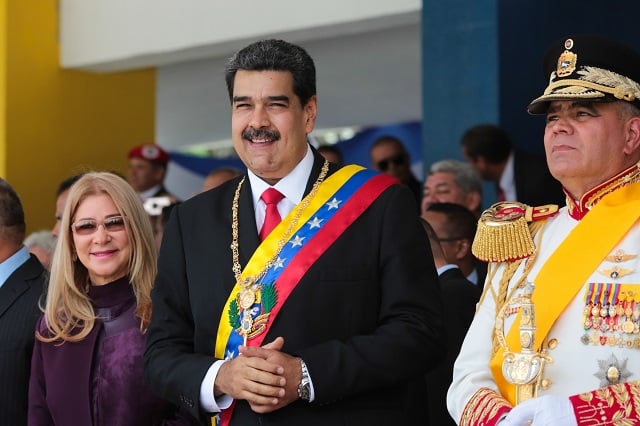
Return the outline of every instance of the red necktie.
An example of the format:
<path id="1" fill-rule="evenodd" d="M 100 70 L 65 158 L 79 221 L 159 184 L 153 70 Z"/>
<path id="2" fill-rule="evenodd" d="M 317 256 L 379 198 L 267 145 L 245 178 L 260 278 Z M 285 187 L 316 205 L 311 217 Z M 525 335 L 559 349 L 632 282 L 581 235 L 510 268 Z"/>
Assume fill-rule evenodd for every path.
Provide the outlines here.
<path id="1" fill-rule="evenodd" d="M 505 194 L 501 187 L 498 185 L 496 185 L 497 197 L 498 201 L 505 201 Z"/>
<path id="2" fill-rule="evenodd" d="M 280 222 L 281 218 L 277 208 L 278 202 L 284 198 L 284 195 L 274 188 L 269 188 L 262 193 L 261 198 L 266 203 L 266 211 L 264 223 L 259 233 L 260 240 L 263 241 L 268 235 Z"/>

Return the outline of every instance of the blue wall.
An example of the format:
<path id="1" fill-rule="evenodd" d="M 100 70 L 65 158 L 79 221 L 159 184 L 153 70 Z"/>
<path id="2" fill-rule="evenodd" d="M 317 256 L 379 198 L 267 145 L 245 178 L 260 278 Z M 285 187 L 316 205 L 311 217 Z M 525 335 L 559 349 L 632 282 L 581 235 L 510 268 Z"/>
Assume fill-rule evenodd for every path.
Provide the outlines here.
<path id="1" fill-rule="evenodd" d="M 423 76 L 423 162 L 425 171 L 436 161 L 449 158 L 462 159 L 459 141 L 467 128 L 479 123 L 499 123 L 498 44 L 498 23 L 497 0 L 424 0 L 422 12 Z M 485 185 L 483 205 L 487 207 L 495 197 L 495 188 L 491 185 Z"/>
<path id="2" fill-rule="evenodd" d="M 460 137 L 467 128 L 481 122 L 498 122 L 498 57 L 497 0 L 452 0 L 446 1 L 424 0 L 422 13 L 423 44 L 423 158 L 426 169 L 431 163 L 447 158 L 462 158 L 459 146 Z"/>

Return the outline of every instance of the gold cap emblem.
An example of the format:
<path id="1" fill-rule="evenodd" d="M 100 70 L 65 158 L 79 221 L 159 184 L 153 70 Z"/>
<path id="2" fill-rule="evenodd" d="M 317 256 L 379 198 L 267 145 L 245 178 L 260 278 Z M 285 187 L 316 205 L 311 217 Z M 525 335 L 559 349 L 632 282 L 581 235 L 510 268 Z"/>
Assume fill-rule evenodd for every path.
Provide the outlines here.
<path id="1" fill-rule="evenodd" d="M 570 52 L 574 44 L 572 39 L 567 39 L 564 44 L 565 50 L 560 56 L 558 60 L 557 65 L 556 73 L 558 77 L 565 77 L 571 75 L 575 71 L 577 62 L 577 54 Z"/>

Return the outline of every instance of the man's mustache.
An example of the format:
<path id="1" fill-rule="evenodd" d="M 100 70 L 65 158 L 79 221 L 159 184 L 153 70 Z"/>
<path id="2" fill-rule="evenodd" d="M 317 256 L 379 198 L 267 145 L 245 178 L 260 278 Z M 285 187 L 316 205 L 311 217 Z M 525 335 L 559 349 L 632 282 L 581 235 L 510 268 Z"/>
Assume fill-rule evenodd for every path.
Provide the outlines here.
<path id="1" fill-rule="evenodd" d="M 251 140 L 254 139 L 260 139 L 279 140 L 281 135 L 279 131 L 275 130 L 263 129 L 255 129 L 252 128 L 244 130 L 242 134 L 242 138 Z"/>

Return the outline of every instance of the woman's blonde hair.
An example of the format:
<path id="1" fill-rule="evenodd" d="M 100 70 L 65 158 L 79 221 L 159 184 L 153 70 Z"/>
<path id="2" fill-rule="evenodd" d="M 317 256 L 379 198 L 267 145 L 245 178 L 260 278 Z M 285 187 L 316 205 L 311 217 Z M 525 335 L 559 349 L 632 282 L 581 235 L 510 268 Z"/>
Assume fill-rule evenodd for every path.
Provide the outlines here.
<path id="1" fill-rule="evenodd" d="M 121 177 L 109 172 L 92 172 L 84 174 L 71 188 L 62 215 L 60 232 L 53 258 L 46 303 L 43 309 L 48 331 L 45 336 L 37 332 L 37 339 L 46 342 L 60 340 L 72 342 L 80 341 L 90 333 L 97 318 L 87 293 L 90 284 L 88 270 L 77 258 L 71 227 L 78 207 L 89 196 L 104 194 L 111 198 L 119 213 L 125 220 L 125 227 L 131 248 L 128 263 L 129 279 L 137 300 L 136 316 L 140 318 L 140 330 L 145 330 L 149 323 L 152 309 L 150 294 L 157 271 L 157 251 L 149 218 L 144 209 L 141 200 L 129 184 Z"/>

